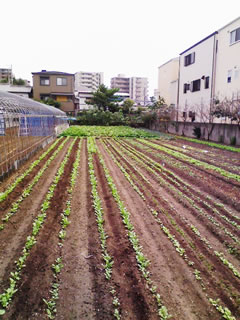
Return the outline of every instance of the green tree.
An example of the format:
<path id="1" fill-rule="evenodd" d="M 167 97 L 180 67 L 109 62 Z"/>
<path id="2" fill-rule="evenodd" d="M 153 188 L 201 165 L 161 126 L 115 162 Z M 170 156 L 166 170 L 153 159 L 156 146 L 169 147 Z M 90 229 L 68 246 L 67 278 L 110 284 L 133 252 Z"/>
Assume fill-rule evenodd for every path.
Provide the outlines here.
<path id="1" fill-rule="evenodd" d="M 8 78 L 0 80 L 0 83 L 8 83 L 9 81 L 9 79 Z"/>
<path id="2" fill-rule="evenodd" d="M 97 109 L 101 111 L 105 111 L 109 110 L 111 112 L 116 112 L 120 109 L 119 108 L 118 102 L 122 100 L 119 97 L 114 94 L 120 90 L 117 88 L 109 89 L 103 84 L 101 85 L 100 85 L 97 91 L 93 93 L 93 96 L 90 101 L 86 101 L 86 103 L 90 105 L 94 105 Z"/>
<path id="3" fill-rule="evenodd" d="M 159 100 L 153 99 L 151 99 L 153 103 L 152 104 L 150 107 L 150 109 L 154 110 L 162 108 L 165 104 L 165 99 L 163 97 L 159 96 L 158 99 Z"/>
<path id="4" fill-rule="evenodd" d="M 41 102 L 48 105 L 55 107 L 59 109 L 61 106 L 60 102 L 57 101 L 51 98 L 47 98 L 46 100 L 42 101 Z"/>
<path id="5" fill-rule="evenodd" d="M 129 114 L 131 110 L 132 106 L 133 108 L 134 102 L 134 101 L 128 98 L 123 102 L 122 107 L 123 114 Z"/>
<path id="6" fill-rule="evenodd" d="M 23 85 L 25 85 L 25 81 L 23 79 L 19 78 L 20 79 L 13 78 L 13 85 L 20 85 L 18 86 Z"/>

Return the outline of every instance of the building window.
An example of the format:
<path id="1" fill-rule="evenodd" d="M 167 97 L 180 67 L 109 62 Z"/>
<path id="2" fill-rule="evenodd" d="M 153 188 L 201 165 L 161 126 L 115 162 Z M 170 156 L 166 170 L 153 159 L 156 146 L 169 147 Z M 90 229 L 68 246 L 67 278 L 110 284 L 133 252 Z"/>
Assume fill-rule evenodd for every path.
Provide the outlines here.
<path id="1" fill-rule="evenodd" d="M 188 90 L 190 90 L 190 84 L 185 83 L 184 86 L 184 93 L 187 93 Z"/>
<path id="2" fill-rule="evenodd" d="M 205 76 L 205 89 L 208 89 L 209 87 L 209 79 L 210 79 L 208 75 L 206 78 Z"/>
<path id="3" fill-rule="evenodd" d="M 234 76 L 235 80 L 238 79 L 239 75 L 239 70 L 235 70 L 235 72 Z"/>
<path id="4" fill-rule="evenodd" d="M 230 33 L 230 44 L 232 44 L 238 41 L 240 41 L 240 27 L 234 30 Z"/>
<path id="5" fill-rule="evenodd" d="M 57 86 L 66 86 L 67 84 L 67 80 L 68 79 L 64 78 L 60 77 L 62 78 L 57 78 Z"/>
<path id="6" fill-rule="evenodd" d="M 40 76 L 40 85 L 43 86 L 49 86 L 50 85 L 50 81 L 49 77 L 44 77 Z"/>
<path id="7" fill-rule="evenodd" d="M 184 66 L 187 66 L 191 64 L 195 63 L 195 52 L 192 53 L 184 57 Z"/>
<path id="8" fill-rule="evenodd" d="M 200 91 L 201 84 L 201 80 L 199 79 L 191 82 L 191 86 L 192 90 L 191 91 L 193 92 Z"/>
<path id="9" fill-rule="evenodd" d="M 230 70 L 228 71 L 227 82 L 230 83 L 231 83 L 232 75 L 232 70 Z"/>

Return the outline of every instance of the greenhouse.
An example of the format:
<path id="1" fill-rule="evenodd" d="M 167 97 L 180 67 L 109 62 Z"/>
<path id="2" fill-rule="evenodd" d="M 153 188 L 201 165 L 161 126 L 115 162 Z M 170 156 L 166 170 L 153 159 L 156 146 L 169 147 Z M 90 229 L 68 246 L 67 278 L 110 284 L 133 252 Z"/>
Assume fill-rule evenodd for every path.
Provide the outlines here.
<path id="1" fill-rule="evenodd" d="M 66 113 L 54 107 L 26 98 L 17 95 L 4 92 L 0 92 L 0 180 L 13 169 L 16 169 L 19 165 L 22 162 L 37 150 L 50 142 L 60 133 L 68 127 L 68 123 Z"/>

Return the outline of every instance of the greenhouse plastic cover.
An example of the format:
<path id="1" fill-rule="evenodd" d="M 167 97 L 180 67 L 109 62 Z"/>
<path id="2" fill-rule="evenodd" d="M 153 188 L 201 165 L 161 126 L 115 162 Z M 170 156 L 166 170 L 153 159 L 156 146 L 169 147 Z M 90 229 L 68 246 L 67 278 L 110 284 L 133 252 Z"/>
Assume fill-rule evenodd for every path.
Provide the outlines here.
<path id="1" fill-rule="evenodd" d="M 35 101 L 31 99 L 22 97 L 15 94 L 0 91 L 0 113 L 5 114 L 13 113 L 14 114 L 27 114 L 32 115 L 30 114 L 45 115 L 51 115 L 64 117 L 66 116 L 65 112 L 62 111 L 54 107 Z"/>

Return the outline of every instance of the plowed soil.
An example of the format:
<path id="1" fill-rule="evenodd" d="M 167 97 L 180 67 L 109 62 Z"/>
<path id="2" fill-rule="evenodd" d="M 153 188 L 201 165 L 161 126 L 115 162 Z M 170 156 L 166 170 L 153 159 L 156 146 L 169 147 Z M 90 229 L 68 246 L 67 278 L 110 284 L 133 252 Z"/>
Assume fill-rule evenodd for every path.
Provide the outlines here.
<path id="1" fill-rule="evenodd" d="M 75 142 L 62 176 L 56 188 L 43 226 L 22 270 L 20 279 L 17 283 L 17 291 L 1 319 L 48 319 L 44 299 L 50 299 L 51 285 L 54 279 L 52 265 L 60 254 L 64 266 L 58 276 L 59 296 L 56 302 L 56 319 L 86 319 L 103 320 L 114 319 L 113 288 L 120 304 L 118 308 L 122 319 L 132 320 L 161 319 L 155 298 L 142 274 L 136 259 L 136 254 L 130 241 L 118 207 L 107 181 L 100 159 L 101 155 L 118 191 L 119 195 L 130 215 L 131 222 L 144 254 L 150 262 L 148 269 L 149 276 L 161 297 L 161 304 L 165 306 L 173 320 L 221 320 L 221 315 L 211 303 L 209 299 L 217 300 L 218 305 L 228 308 L 236 319 L 240 319 L 240 280 L 229 267 L 230 263 L 240 273 L 240 183 L 233 179 L 228 179 L 213 171 L 192 165 L 134 139 L 96 139 L 98 153 L 93 153 L 94 172 L 104 217 L 104 229 L 107 236 L 107 251 L 113 259 L 111 280 L 106 280 L 100 240 L 93 203 L 89 173 L 87 140 L 83 139 L 76 183 L 71 202 L 70 224 L 66 229 L 66 237 L 61 248 L 58 235 L 61 228 L 61 214 L 66 206 L 71 174 L 78 147 L 78 140 Z M 9 278 L 16 269 L 15 262 L 20 256 L 27 237 L 31 235 L 33 222 L 41 209 L 41 205 L 73 139 L 69 140 L 44 173 L 27 198 L 23 200 L 19 208 L 0 232 L 0 295 L 9 287 Z M 177 141 L 151 140 L 157 146 L 162 146 L 182 153 L 235 174 L 240 174 L 240 154 L 184 142 L 178 139 Z M 0 205 L 0 219 L 4 217 L 24 189 L 33 179 L 59 145 L 49 154 L 15 189 Z M 1 184 L 1 193 L 13 182 L 18 175 L 15 173 Z M 30 165 L 30 161 L 18 171 L 19 176 Z M 228 265 L 220 260 L 216 253 L 221 253 Z M 172 237 L 166 235 L 164 226 Z M 36 160 L 41 153 L 34 156 Z"/>

